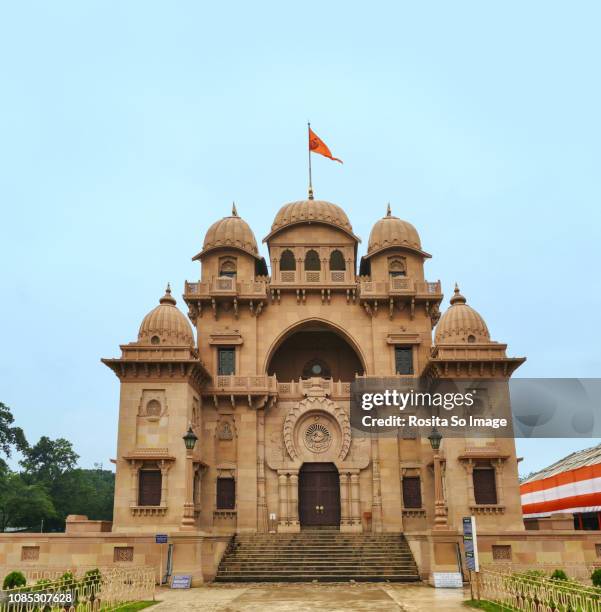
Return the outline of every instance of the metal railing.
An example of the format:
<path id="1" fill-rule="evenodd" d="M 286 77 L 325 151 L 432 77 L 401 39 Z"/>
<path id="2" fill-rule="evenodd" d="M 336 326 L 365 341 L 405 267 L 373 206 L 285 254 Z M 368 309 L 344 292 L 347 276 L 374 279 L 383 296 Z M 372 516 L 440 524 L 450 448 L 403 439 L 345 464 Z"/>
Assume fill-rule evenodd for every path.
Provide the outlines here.
<path id="1" fill-rule="evenodd" d="M 114 567 L 102 568 L 93 568 L 88 572 L 82 567 L 70 570 L 66 574 L 64 569 L 52 568 L 24 568 L 22 572 L 27 580 L 27 585 L 0 591 L 0 612 L 27 612 L 35 610 L 81 612 L 112 612 L 128 602 L 153 599 L 155 591 L 155 569 L 146 565 L 129 568 Z M 4 568 L 4 575 L 9 571 Z"/>
<path id="2" fill-rule="evenodd" d="M 476 591 L 481 599 L 491 601 L 511 610 L 522 610 L 530 612 L 538 611 L 545 612 L 601 612 L 601 590 L 577 582 L 552 579 L 546 576 L 539 576 L 532 573 L 526 573 L 495 571 L 484 568 L 477 575 Z"/>

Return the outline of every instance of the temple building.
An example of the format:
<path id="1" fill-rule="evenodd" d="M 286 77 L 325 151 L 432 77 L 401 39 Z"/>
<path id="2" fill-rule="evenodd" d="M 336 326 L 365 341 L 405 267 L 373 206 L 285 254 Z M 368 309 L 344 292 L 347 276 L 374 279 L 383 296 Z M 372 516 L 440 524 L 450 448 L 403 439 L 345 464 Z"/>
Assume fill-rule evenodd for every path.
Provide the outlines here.
<path id="1" fill-rule="evenodd" d="M 102 360 L 120 377 L 121 391 L 113 531 L 196 530 L 211 534 L 296 533 L 306 527 L 332 527 L 343 532 L 421 534 L 435 526 L 433 451 L 427 438 L 377 437 L 351 430 L 349 419 L 350 384 L 359 377 L 478 376 L 506 381 L 523 360 L 506 356 L 506 345 L 492 341 L 486 323 L 456 288 L 447 310 L 441 316 L 442 284 L 426 280 L 424 267 L 429 257 L 414 226 L 388 211 L 371 229 L 366 254 L 358 261 L 359 240 L 344 210 L 333 203 L 311 199 L 286 204 L 278 211 L 266 238 L 271 274 L 251 228 L 235 211 L 209 226 L 201 251 L 192 258 L 200 263 L 200 280 L 186 282 L 183 296 L 188 316 L 178 309 L 170 288 L 140 325 L 137 341 L 123 345 L 121 358 Z M 477 514 L 483 526 L 523 529 L 514 439 L 450 439 L 442 442 L 441 473 L 444 508 L 438 520 L 441 531 L 460 529 L 463 515 Z M 197 440 L 193 452 L 186 451 L 181 436 L 190 428 Z"/>

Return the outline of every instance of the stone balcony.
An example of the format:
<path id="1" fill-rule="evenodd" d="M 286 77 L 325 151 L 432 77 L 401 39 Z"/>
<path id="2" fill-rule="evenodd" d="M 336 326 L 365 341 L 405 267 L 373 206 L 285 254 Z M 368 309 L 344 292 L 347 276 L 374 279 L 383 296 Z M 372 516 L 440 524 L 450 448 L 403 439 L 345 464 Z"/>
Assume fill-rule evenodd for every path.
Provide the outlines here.
<path id="1" fill-rule="evenodd" d="M 406 277 L 396 277 L 389 280 L 382 281 L 366 280 L 359 280 L 359 295 L 360 299 L 373 299 L 405 296 L 424 299 L 437 300 L 442 299 L 442 291 L 440 281 L 431 282 L 411 279 Z"/>
<path id="2" fill-rule="evenodd" d="M 329 397 L 346 398 L 350 397 L 351 382 L 342 381 L 334 381 L 333 379 L 315 378 L 303 379 L 293 380 L 289 382 L 278 382 L 277 387 L 278 397 L 282 400 L 296 398 L 301 398 L 307 395 L 318 393 Z"/>
<path id="3" fill-rule="evenodd" d="M 185 281 L 184 300 L 205 299 L 210 299 L 216 297 L 235 297 L 239 299 L 255 299 L 259 300 L 267 298 L 267 285 L 265 280 L 255 280 L 247 281 L 239 280 L 234 277 L 216 277 L 209 281 L 191 282 Z"/>

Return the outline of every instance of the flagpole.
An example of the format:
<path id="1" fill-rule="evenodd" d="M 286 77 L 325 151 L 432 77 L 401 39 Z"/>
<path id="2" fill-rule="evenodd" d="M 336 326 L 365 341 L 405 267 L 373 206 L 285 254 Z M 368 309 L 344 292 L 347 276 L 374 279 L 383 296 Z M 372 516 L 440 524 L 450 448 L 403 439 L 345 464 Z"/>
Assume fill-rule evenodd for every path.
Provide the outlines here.
<path id="1" fill-rule="evenodd" d="M 308 129 L 308 159 L 309 181 L 308 196 L 309 200 L 313 200 L 314 198 L 313 194 L 312 179 L 311 159 L 310 136 L 310 122 L 307 123 Z"/>

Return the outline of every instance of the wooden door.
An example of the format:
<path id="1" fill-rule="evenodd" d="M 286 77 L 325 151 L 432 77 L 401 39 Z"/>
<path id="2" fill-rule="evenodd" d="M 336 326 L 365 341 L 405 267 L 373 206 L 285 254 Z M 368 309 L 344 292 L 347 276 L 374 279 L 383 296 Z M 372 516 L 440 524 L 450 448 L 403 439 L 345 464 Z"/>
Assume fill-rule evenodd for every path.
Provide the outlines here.
<path id="1" fill-rule="evenodd" d="M 302 466 L 299 475 L 299 518 L 302 526 L 340 526 L 340 492 L 339 477 L 336 467 L 330 463 L 309 463 Z"/>

